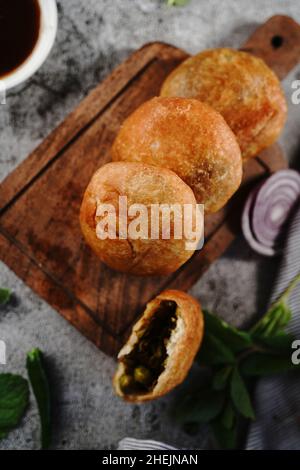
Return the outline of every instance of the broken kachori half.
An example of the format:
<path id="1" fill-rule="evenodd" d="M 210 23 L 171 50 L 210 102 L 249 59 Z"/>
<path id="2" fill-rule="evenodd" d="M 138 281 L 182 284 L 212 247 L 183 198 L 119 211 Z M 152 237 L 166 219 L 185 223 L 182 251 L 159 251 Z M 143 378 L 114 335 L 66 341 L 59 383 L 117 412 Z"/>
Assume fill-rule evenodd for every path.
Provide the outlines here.
<path id="1" fill-rule="evenodd" d="M 121 350 L 118 356 L 118 367 L 113 382 L 116 393 L 125 400 L 131 402 L 143 402 L 158 398 L 166 394 L 183 382 L 192 365 L 201 344 L 204 332 L 204 320 L 200 304 L 192 297 L 184 292 L 173 290 L 168 290 L 163 292 L 154 299 L 149 302 L 142 316 L 135 325 L 127 342 Z"/>

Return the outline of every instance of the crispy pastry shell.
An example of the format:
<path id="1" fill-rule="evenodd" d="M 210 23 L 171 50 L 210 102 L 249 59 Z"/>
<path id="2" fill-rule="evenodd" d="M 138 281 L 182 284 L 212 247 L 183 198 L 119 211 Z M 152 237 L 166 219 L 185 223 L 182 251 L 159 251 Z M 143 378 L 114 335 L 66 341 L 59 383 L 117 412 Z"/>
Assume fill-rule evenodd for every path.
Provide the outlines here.
<path id="1" fill-rule="evenodd" d="M 113 385 L 117 394 L 125 400 L 129 402 L 143 402 L 156 399 L 166 394 L 183 382 L 193 363 L 196 354 L 202 341 L 204 332 L 204 323 L 203 314 L 199 303 L 191 296 L 181 291 L 173 290 L 167 290 L 148 303 L 145 311 L 133 328 L 132 332 L 127 342 L 121 350 L 118 356 L 119 364 L 113 380 Z M 128 395 L 123 393 L 119 385 L 119 380 L 125 369 L 121 359 L 132 351 L 133 348 L 138 341 L 138 334 L 144 327 L 148 319 L 154 315 L 162 300 L 171 300 L 177 303 L 177 308 L 176 313 L 178 317 L 176 328 L 171 334 L 167 347 L 168 356 L 166 360 L 164 371 L 159 377 L 157 382 L 152 391 L 142 394 L 136 394 Z"/>
<path id="2" fill-rule="evenodd" d="M 114 161 L 126 161 L 139 162 L 163 167 L 172 170 L 187 184 L 191 187 L 199 204 L 204 204 L 206 213 L 215 212 L 222 208 L 240 186 L 242 175 L 242 161 L 240 149 L 235 136 L 221 115 L 209 106 L 195 99 L 173 98 L 160 98 L 152 99 L 143 104 L 124 122 L 112 148 L 112 157 Z"/>
<path id="3" fill-rule="evenodd" d="M 118 216 L 119 210 L 119 196 L 127 196 L 128 207 L 134 204 L 142 204 L 147 207 L 150 215 L 150 205 L 155 204 L 178 204 L 182 206 L 187 203 L 192 206 L 194 216 L 197 209 L 195 197 L 192 190 L 173 172 L 166 169 L 140 163 L 124 162 L 107 163 L 94 174 L 86 190 L 81 207 L 80 216 L 81 229 L 86 241 L 100 259 L 111 268 L 119 271 L 141 276 L 158 275 L 166 275 L 175 271 L 191 257 L 194 251 L 186 249 L 187 240 L 184 236 L 180 239 L 176 239 L 171 233 L 170 239 L 163 239 L 160 235 L 158 239 L 147 238 L 143 239 L 131 239 L 129 235 L 125 240 L 118 235 L 115 239 L 108 238 L 104 240 L 97 237 L 97 207 L 101 204 L 109 204 L 114 206 Z"/>
<path id="4" fill-rule="evenodd" d="M 162 86 L 161 96 L 166 97 L 175 96 L 189 98 L 195 98 L 210 105 L 222 115 L 236 136 L 242 152 L 243 159 L 254 157 L 277 140 L 285 124 L 287 113 L 287 104 L 279 81 L 276 75 L 266 64 L 263 60 L 248 53 L 227 48 L 220 48 L 205 51 L 186 60 L 169 75 Z"/>

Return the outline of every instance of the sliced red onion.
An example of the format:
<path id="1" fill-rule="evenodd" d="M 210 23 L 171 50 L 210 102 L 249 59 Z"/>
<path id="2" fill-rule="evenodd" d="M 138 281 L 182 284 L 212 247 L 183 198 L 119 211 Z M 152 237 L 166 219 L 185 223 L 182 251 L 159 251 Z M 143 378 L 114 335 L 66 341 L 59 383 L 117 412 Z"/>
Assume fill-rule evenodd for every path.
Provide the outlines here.
<path id="1" fill-rule="evenodd" d="M 259 188 L 255 188 L 250 194 L 248 198 L 243 212 L 242 221 L 242 229 L 246 240 L 253 250 L 260 254 L 267 256 L 275 256 L 275 250 L 269 247 L 267 247 L 259 243 L 255 238 L 252 231 L 251 222 L 253 208 Z"/>
<path id="2" fill-rule="evenodd" d="M 245 206 L 242 218 L 242 228 L 246 239 L 251 247 L 257 252 L 266 256 L 273 256 L 279 251 L 280 247 L 281 237 L 285 225 L 292 211 L 300 197 L 300 174 L 296 171 L 287 169 L 279 171 L 267 179 L 251 192 Z"/>

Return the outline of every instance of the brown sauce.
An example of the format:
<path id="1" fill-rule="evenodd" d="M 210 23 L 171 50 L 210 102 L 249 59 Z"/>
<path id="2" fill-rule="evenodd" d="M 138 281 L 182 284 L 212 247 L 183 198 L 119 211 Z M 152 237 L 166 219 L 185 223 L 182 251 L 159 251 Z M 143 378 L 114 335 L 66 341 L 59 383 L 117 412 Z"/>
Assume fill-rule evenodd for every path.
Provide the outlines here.
<path id="1" fill-rule="evenodd" d="M 40 8 L 37 0 L 0 0 L 0 77 L 9 74 L 19 67 L 31 54 L 38 40 L 40 27 Z"/>

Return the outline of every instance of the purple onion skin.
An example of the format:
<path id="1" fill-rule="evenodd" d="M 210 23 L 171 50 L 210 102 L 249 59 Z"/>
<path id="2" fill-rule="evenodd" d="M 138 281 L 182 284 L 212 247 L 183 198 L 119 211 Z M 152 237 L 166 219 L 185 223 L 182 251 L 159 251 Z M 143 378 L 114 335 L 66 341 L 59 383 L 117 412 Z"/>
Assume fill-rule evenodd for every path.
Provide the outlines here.
<path id="1" fill-rule="evenodd" d="M 287 169 L 279 171 L 274 174 L 263 182 L 251 192 L 245 206 L 242 218 L 242 229 L 245 237 L 251 247 L 260 254 L 267 256 L 273 256 L 280 251 L 279 241 L 282 239 L 282 235 L 287 222 L 300 197 L 300 174 L 296 171 Z"/>
<path id="2" fill-rule="evenodd" d="M 255 201 L 258 192 L 258 188 L 255 188 L 250 194 L 245 205 L 242 217 L 242 230 L 245 238 L 249 245 L 253 250 L 259 254 L 270 257 L 275 256 L 276 252 L 273 248 L 267 247 L 258 242 L 255 238 L 252 232 L 251 221 L 251 215 Z"/>

